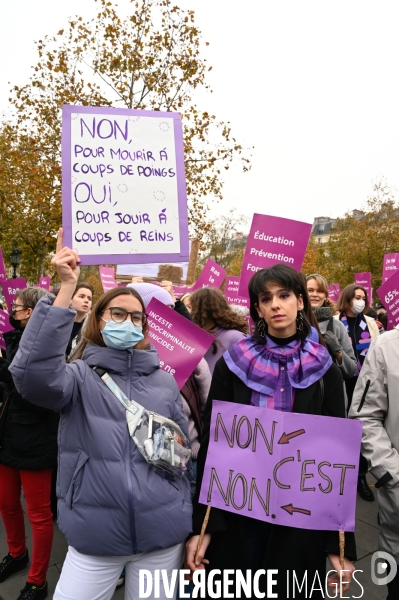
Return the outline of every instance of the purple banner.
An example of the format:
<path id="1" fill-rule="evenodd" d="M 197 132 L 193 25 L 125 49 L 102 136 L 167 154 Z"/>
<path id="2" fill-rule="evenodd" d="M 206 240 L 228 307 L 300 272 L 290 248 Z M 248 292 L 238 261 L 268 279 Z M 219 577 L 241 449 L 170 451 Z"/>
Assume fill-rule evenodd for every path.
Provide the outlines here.
<path id="1" fill-rule="evenodd" d="M 112 267 L 107 267 L 99 266 L 99 272 L 104 292 L 106 292 L 113 288 L 118 287 L 118 285 L 115 280 L 115 269 Z"/>
<path id="2" fill-rule="evenodd" d="M 337 302 L 338 298 L 337 292 L 334 284 L 330 284 L 329 286 L 328 284 L 328 296 L 333 302 Z"/>
<path id="3" fill-rule="evenodd" d="M 371 276 L 371 272 L 363 272 L 359 273 L 355 273 L 354 276 L 354 283 L 362 287 L 366 290 L 368 298 L 370 305 L 372 305 L 372 293 Z"/>
<path id="4" fill-rule="evenodd" d="M 306 529 L 354 531 L 358 467 L 362 430 L 362 422 L 353 420 L 285 412 L 214 400 L 213 404 L 210 431 L 210 439 L 199 501 L 204 504 L 272 523 Z"/>
<path id="5" fill-rule="evenodd" d="M 50 290 L 50 284 L 51 280 L 50 276 L 44 276 L 39 278 L 38 286 L 44 289 L 49 290 Z"/>
<path id="6" fill-rule="evenodd" d="M 6 282 L 7 276 L 4 261 L 2 252 L 2 248 L 0 246 L 0 284 L 2 284 L 5 280 Z"/>
<path id="7" fill-rule="evenodd" d="M 1 309 L 0 310 L 0 348 L 4 350 L 6 349 L 5 340 L 4 342 L 3 334 L 13 330 L 13 327 L 10 325 L 9 320 L 9 316 L 7 312 Z"/>
<path id="8" fill-rule="evenodd" d="M 11 279 L 1 283 L 4 296 L 9 310 L 11 313 L 11 306 L 16 296 L 18 290 L 23 289 L 27 287 L 25 278 L 19 277 L 20 278 Z"/>
<path id="9" fill-rule="evenodd" d="M 240 296 L 246 297 L 249 281 L 255 272 L 263 268 L 268 268 L 277 263 L 285 263 L 300 271 L 311 231 L 312 225 L 307 223 L 276 217 L 259 214 L 254 214 L 248 239 L 242 267 L 239 292 Z"/>
<path id="10" fill-rule="evenodd" d="M 226 270 L 219 265 L 214 261 L 212 259 L 208 259 L 199 277 L 192 287 L 191 289 L 192 291 L 206 287 L 220 288 L 223 282 L 226 275 Z"/>
<path id="11" fill-rule="evenodd" d="M 238 295 L 238 293 L 240 282 L 240 277 L 232 276 L 227 276 L 226 278 L 225 289 L 224 294 L 226 299 L 229 304 L 234 304 L 243 306 L 249 309 L 250 303 L 248 297 L 242 297 Z"/>
<path id="12" fill-rule="evenodd" d="M 62 185 L 64 244 L 78 250 L 82 265 L 93 264 L 169 263 L 187 261 L 189 257 L 188 218 L 184 162 L 182 122 L 178 113 L 105 107 L 73 106 L 64 105 L 63 110 L 62 139 Z"/>
<path id="13" fill-rule="evenodd" d="M 393 253 L 384 255 L 383 264 L 382 279 L 382 283 L 385 283 L 390 277 L 398 269 L 399 263 L 399 253 Z"/>
<path id="14" fill-rule="evenodd" d="M 386 282 L 382 284 L 380 288 L 377 289 L 377 294 L 387 311 L 388 315 L 389 329 L 399 324 L 399 270 L 393 273 Z"/>
<path id="15" fill-rule="evenodd" d="M 212 344 L 214 337 L 164 304 L 153 298 L 147 307 L 146 311 L 148 316 L 148 341 L 155 346 L 159 356 L 161 368 L 174 376 L 180 390 Z"/>

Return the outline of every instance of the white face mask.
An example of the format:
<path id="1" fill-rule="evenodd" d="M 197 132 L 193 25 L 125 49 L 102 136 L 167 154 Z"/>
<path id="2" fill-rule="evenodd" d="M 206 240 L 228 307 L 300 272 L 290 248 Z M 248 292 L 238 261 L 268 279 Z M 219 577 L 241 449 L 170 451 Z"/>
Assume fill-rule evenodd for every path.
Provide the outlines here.
<path id="1" fill-rule="evenodd" d="M 363 312 L 363 311 L 365 307 L 365 301 L 363 300 L 353 300 L 352 307 L 352 311 L 357 315 Z"/>

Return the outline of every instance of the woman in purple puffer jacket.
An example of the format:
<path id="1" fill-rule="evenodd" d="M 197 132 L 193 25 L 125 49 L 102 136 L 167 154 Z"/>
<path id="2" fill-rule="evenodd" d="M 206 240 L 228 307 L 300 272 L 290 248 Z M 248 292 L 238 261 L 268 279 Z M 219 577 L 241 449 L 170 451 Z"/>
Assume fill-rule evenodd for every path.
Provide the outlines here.
<path id="1" fill-rule="evenodd" d="M 79 257 L 75 251 L 63 247 L 61 230 L 56 254 L 52 261 L 61 280 L 61 288 L 56 300 L 45 297 L 37 304 L 10 370 L 19 391 L 28 401 L 61 412 L 59 435 L 59 464 L 57 485 L 59 526 L 67 538 L 69 549 L 53 600 L 106 600 L 111 599 L 122 569 L 126 565 L 126 599 L 139 598 L 139 570 L 165 569 L 170 584 L 173 570 L 182 566 L 184 542 L 191 529 L 191 509 L 190 483 L 187 477 L 171 479 L 145 461 L 129 434 L 125 409 L 93 369 L 97 367 L 105 369 L 127 397 L 135 400 L 146 408 L 172 419 L 188 436 L 187 425 L 178 388 L 173 376 L 161 370 L 156 350 L 143 341 L 146 328 L 145 307 L 139 294 L 132 288 L 114 288 L 102 296 L 89 317 L 83 340 L 69 364 L 65 364 L 65 352 L 76 312 L 68 307 L 79 276 Z M 162 584 L 159 598 L 166 598 Z"/>

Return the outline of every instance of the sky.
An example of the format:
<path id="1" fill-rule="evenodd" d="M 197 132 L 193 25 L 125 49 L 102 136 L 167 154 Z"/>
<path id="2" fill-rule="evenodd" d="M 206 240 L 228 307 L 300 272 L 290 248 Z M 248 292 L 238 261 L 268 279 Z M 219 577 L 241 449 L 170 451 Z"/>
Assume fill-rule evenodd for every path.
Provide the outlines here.
<path id="1" fill-rule="evenodd" d="M 249 217 L 255 212 L 310 222 L 317 216 L 336 217 L 356 208 L 361 209 L 372 190 L 373 181 L 384 175 L 392 190 L 399 190 L 399 90 L 398 75 L 399 37 L 398 33 L 399 7 L 397 0 L 372 1 L 268 0 L 175 0 L 181 7 L 194 10 L 197 24 L 209 46 L 204 46 L 203 55 L 213 67 L 207 78 L 214 93 L 199 93 L 195 99 L 199 107 L 230 123 L 234 135 L 252 157 L 252 170 L 244 175 L 238 162 L 224 174 L 224 200 L 218 204 L 210 204 L 210 215 L 218 216 L 233 208 Z M 55 33 L 66 25 L 68 17 L 79 14 L 87 18 L 95 13 L 94 0 L 69 0 L 65 3 L 48 0 L 1 0 L 0 5 L 0 114 L 9 115 L 8 97 L 11 85 L 22 85 L 29 79 L 30 68 L 37 60 L 34 41 Z M 121 10 L 126 11 L 130 1 L 118 0 Z"/>

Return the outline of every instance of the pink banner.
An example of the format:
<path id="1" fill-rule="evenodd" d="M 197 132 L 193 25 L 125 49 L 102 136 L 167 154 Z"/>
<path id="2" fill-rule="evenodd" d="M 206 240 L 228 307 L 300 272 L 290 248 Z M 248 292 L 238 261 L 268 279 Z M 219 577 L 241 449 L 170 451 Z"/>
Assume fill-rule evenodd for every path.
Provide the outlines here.
<path id="1" fill-rule="evenodd" d="M 214 261 L 212 259 L 208 259 L 206 264 L 198 279 L 195 283 L 191 289 L 192 291 L 206 287 L 220 288 L 223 282 L 226 275 L 226 270 L 219 265 Z"/>
<path id="2" fill-rule="evenodd" d="M 329 294 L 329 298 L 334 302 L 337 302 L 340 296 L 341 292 L 340 285 L 336 283 L 328 285 Z"/>
<path id="3" fill-rule="evenodd" d="M 146 310 L 148 317 L 148 341 L 155 346 L 159 356 L 161 368 L 174 376 L 180 390 L 186 381 L 212 344 L 214 337 L 153 297 Z"/>
<path id="4" fill-rule="evenodd" d="M 355 525 L 356 494 L 362 423 L 354 420 L 286 412 L 213 400 L 209 444 L 200 495 L 199 502 L 231 512 L 279 525 L 318 530 L 354 531 Z"/>
<path id="5" fill-rule="evenodd" d="M 368 298 L 370 305 L 372 305 L 372 293 L 371 276 L 371 272 L 363 272 L 359 273 L 355 273 L 354 276 L 354 283 L 362 287 L 366 290 Z"/>
<path id="6" fill-rule="evenodd" d="M 6 349 L 5 340 L 4 342 L 3 334 L 13 330 L 13 327 L 10 325 L 9 320 L 9 316 L 7 312 L 1 309 L 0 310 L 0 348 L 4 350 Z"/>
<path id="7" fill-rule="evenodd" d="M 268 268 L 277 263 L 284 263 L 299 271 L 301 268 L 311 231 L 312 225 L 307 223 L 276 217 L 259 214 L 254 214 L 246 248 L 240 279 L 239 295 L 245 297 L 247 293 L 248 283 L 254 273 L 263 268 Z"/>
<path id="8" fill-rule="evenodd" d="M 27 287 L 25 278 L 19 277 L 20 278 L 11 279 L 1 283 L 3 291 L 4 296 L 9 310 L 11 313 L 11 306 L 16 296 L 18 290 L 23 289 Z"/>
<path id="9" fill-rule="evenodd" d="M 399 324 L 399 270 L 392 274 L 386 282 L 381 285 L 381 287 L 377 289 L 377 294 L 387 311 L 388 315 L 389 329 Z"/>
<path id="10" fill-rule="evenodd" d="M 226 299 L 229 304 L 234 304 L 243 306 L 249 309 L 250 303 L 248 297 L 242 297 L 238 295 L 238 291 L 240 283 L 240 277 L 234 276 L 227 276 L 226 281 L 224 294 Z"/>
<path id="11" fill-rule="evenodd" d="M 2 252 L 2 248 L 0 246 L 0 284 L 2 284 L 7 278 L 5 266 Z"/>
<path id="12" fill-rule="evenodd" d="M 118 286 L 115 280 L 115 269 L 112 267 L 107 267 L 99 266 L 99 272 L 104 292 L 106 292 Z"/>
<path id="13" fill-rule="evenodd" d="M 50 290 L 50 283 L 51 279 L 50 276 L 42 276 L 44 277 L 40 277 L 39 280 L 38 286 L 44 289 L 49 290 Z"/>
<path id="14" fill-rule="evenodd" d="M 383 264 L 382 279 L 382 283 L 385 283 L 390 277 L 398 269 L 399 263 L 399 253 L 393 253 L 384 255 Z"/>

